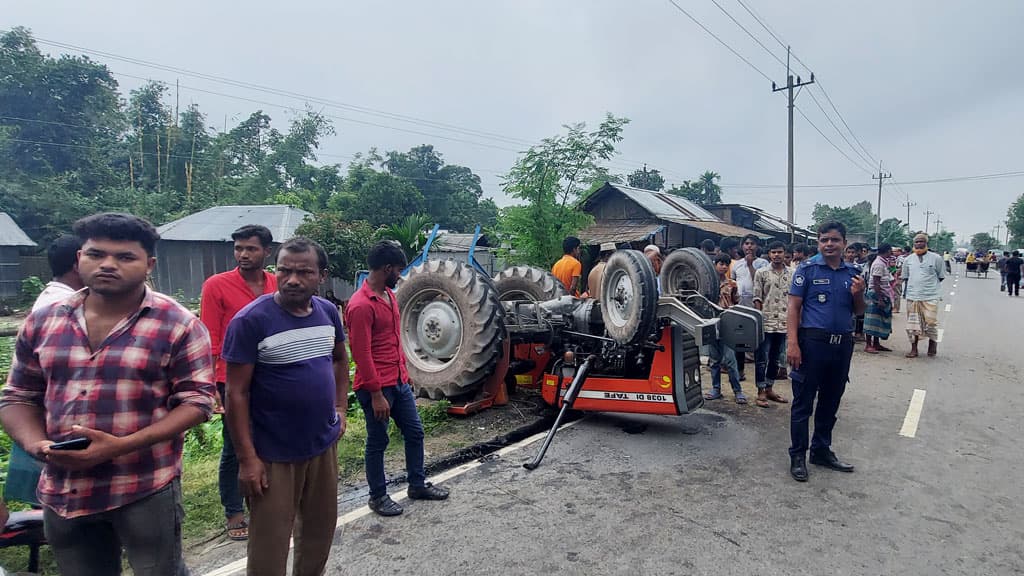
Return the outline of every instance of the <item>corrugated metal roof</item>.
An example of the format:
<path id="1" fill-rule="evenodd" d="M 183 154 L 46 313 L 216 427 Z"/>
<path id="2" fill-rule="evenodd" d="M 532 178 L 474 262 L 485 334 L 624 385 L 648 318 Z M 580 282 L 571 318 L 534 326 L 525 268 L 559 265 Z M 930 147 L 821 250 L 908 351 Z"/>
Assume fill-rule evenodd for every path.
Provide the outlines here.
<path id="1" fill-rule="evenodd" d="M 274 242 L 282 242 L 295 235 L 295 230 L 310 213 L 294 207 L 285 205 L 245 205 L 241 206 L 220 206 L 210 208 L 163 225 L 158 228 L 162 240 L 185 241 L 230 241 L 232 232 L 245 224 L 256 224 L 266 226 L 272 233 Z"/>
<path id="2" fill-rule="evenodd" d="M 16 246 L 35 247 L 37 245 L 17 224 L 10 215 L 5 212 L 0 212 L 0 246 Z"/>
<path id="3" fill-rule="evenodd" d="M 713 208 L 739 208 L 747 211 L 755 215 L 754 225 L 763 230 L 769 230 L 781 233 L 785 233 L 789 232 L 791 224 L 783 218 L 775 215 L 753 206 L 738 204 L 718 204 L 710 207 Z M 793 228 L 796 233 L 804 235 L 815 235 L 812 231 L 803 227 L 793 225 Z"/>
<path id="4" fill-rule="evenodd" d="M 666 219 L 671 218 L 684 218 L 688 220 L 719 221 L 717 217 L 698 205 L 682 197 L 662 192 L 658 192 L 617 184 L 610 183 L 605 186 L 615 189 L 639 205 L 653 216 Z"/>
<path id="5" fill-rule="evenodd" d="M 690 226 L 708 232 L 722 236 L 728 236 L 743 237 L 749 234 L 752 234 L 761 238 L 770 238 L 771 236 L 752 230 L 736 226 L 719 221 L 709 221 L 689 220 L 678 218 L 665 218 L 666 220 L 686 226 Z"/>
<path id="6" fill-rule="evenodd" d="M 644 241 L 664 228 L 663 224 L 633 221 L 623 221 L 609 222 L 594 223 L 579 233 L 579 237 L 586 243 L 595 244 L 606 242 L 627 242 Z"/>

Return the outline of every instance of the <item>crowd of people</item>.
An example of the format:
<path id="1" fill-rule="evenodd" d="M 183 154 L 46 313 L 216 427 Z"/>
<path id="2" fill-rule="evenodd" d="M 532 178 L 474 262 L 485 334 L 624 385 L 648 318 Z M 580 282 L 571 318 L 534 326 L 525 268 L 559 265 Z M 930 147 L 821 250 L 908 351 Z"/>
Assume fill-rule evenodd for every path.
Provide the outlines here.
<path id="1" fill-rule="evenodd" d="M 18 333 L 10 375 L 0 395 L 0 423 L 19 447 L 44 464 L 36 489 L 46 536 L 62 575 L 120 574 L 123 554 L 136 575 L 188 575 L 182 552 L 181 527 L 184 514 L 180 480 L 184 432 L 222 410 L 226 421 L 219 483 L 228 536 L 248 542 L 248 574 L 285 575 L 291 540 L 294 534 L 293 575 L 322 575 L 334 537 L 337 512 L 337 442 L 345 432 L 350 383 L 348 348 L 355 362 L 354 392 L 367 422 L 365 462 L 370 510 L 387 517 L 404 511 L 386 492 L 384 457 L 390 419 L 403 431 L 410 500 L 444 500 L 449 491 L 426 481 L 422 430 L 399 340 L 399 310 L 393 289 L 407 262 L 401 247 L 385 240 L 368 252 L 369 276 L 348 303 L 344 324 L 337 303 L 316 296 L 327 278 L 328 262 L 324 248 L 304 237 L 289 238 L 279 246 L 273 274 L 263 268 L 272 251 L 272 232 L 260 225 L 242 226 L 232 236 L 237 268 L 208 278 L 203 287 L 200 317 L 147 285 L 159 234 L 149 222 L 129 214 L 105 213 L 79 219 L 70 235 L 55 241 L 47 254 L 54 274 Z"/>
<path id="2" fill-rule="evenodd" d="M 927 356 L 937 356 L 940 285 L 948 273 L 943 256 L 929 250 L 927 233 L 915 234 L 912 246 L 895 247 L 883 242 L 873 250 L 867 243 L 847 243 L 845 225 L 833 221 L 819 226 L 817 243 L 787 245 L 776 240 L 763 247 L 761 237 L 724 238 L 717 244 L 709 238 L 700 242 L 700 249 L 713 261 L 721 288 L 716 304 L 724 309 L 739 305 L 760 309 L 764 322 L 764 339 L 753 355 L 757 407 L 790 401 L 773 389 L 776 380 L 789 378 L 792 382 L 791 435 L 791 475 L 798 481 L 807 481 L 806 454 L 810 451 L 810 462 L 839 471 L 852 472 L 853 466 L 839 460 L 831 450 L 831 433 L 846 382 L 855 343 L 862 342 L 868 355 L 893 351 L 882 343 L 891 338 L 893 314 L 900 313 L 902 300 L 906 299 L 907 358 L 918 358 L 920 340 L 928 340 Z M 564 255 L 551 270 L 573 295 L 600 298 L 600 286 L 606 262 L 614 250 L 632 248 L 608 243 L 600 244 L 597 261 L 583 284 L 582 242 L 571 236 L 563 241 Z M 710 388 L 705 395 L 706 400 L 722 399 L 721 376 L 725 372 L 737 404 L 749 403 L 740 383 L 745 380 L 746 354 L 732 349 L 720 341 L 708 345 Z M 666 255 L 660 247 L 648 244 L 642 250 L 658 273 Z M 1018 271 L 1010 280 L 1018 286 L 1023 262 L 1016 252 L 1003 269 Z M 816 422 L 813 439 L 807 436 L 812 413 Z"/>

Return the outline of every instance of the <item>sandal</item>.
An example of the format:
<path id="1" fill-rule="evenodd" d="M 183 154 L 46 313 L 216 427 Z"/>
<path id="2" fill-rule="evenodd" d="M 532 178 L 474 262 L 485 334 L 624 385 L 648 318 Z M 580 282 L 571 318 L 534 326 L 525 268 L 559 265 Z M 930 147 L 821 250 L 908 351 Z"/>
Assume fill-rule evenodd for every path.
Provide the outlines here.
<path id="1" fill-rule="evenodd" d="M 742 393 L 737 393 L 735 397 L 735 402 L 738 404 L 744 405 L 748 403 L 748 400 L 746 396 L 741 392 Z"/>
<path id="2" fill-rule="evenodd" d="M 705 394 L 704 397 L 707 400 L 717 400 L 723 398 L 723 396 L 720 390 L 713 390 L 713 391 Z"/>
<path id="3" fill-rule="evenodd" d="M 916 351 L 912 351 L 905 354 L 905 358 L 916 358 L 920 355 Z"/>
<path id="4" fill-rule="evenodd" d="M 244 541 L 248 540 L 249 534 L 249 526 L 246 520 L 243 519 L 236 522 L 226 524 L 226 530 L 228 538 L 233 541 Z"/>
<path id="5" fill-rule="evenodd" d="M 755 401 L 755 403 L 758 407 L 767 408 L 770 406 L 767 400 L 765 400 L 759 397 Z M 739 401 L 737 398 L 737 403 L 739 403 Z"/>
<path id="6" fill-rule="evenodd" d="M 368 503 L 368 507 L 374 512 L 381 516 L 387 517 L 400 515 L 405 511 L 402 507 L 391 499 L 389 495 L 386 494 L 378 498 L 371 498 Z"/>
<path id="7" fill-rule="evenodd" d="M 769 389 L 766 395 L 768 399 L 772 401 L 777 403 L 784 404 L 788 403 L 788 400 L 784 397 L 773 391 L 773 390 Z"/>
<path id="8" fill-rule="evenodd" d="M 892 352 L 892 349 L 881 345 L 876 345 L 876 349 L 880 352 Z"/>

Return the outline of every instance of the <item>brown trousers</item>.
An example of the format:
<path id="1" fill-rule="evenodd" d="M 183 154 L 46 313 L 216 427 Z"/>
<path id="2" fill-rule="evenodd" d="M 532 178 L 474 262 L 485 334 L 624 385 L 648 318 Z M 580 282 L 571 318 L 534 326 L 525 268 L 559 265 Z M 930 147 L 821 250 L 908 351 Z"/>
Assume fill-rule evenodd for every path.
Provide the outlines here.
<path id="1" fill-rule="evenodd" d="M 247 576 L 285 576 L 290 539 L 294 533 L 293 576 L 320 576 L 324 571 L 334 537 L 337 514 L 337 445 L 333 445 L 321 455 L 305 461 L 283 463 L 265 462 L 269 487 L 264 489 L 262 496 L 251 497 Z"/>

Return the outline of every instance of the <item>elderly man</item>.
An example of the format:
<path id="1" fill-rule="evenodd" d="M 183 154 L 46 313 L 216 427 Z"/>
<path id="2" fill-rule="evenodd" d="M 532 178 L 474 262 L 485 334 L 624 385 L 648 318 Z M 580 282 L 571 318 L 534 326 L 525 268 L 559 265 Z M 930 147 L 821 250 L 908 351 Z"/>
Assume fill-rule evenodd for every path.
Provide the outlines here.
<path id="1" fill-rule="evenodd" d="M 907 306 L 907 331 L 911 344 L 911 350 L 906 354 L 907 358 L 918 358 L 918 342 L 923 335 L 929 339 L 928 356 L 935 356 L 937 352 L 937 313 L 941 287 L 940 283 L 945 277 L 945 268 L 942 256 L 928 250 L 928 235 L 923 233 L 919 233 L 914 237 L 913 252 L 905 258 L 901 275 L 908 280 L 906 292 Z"/>

